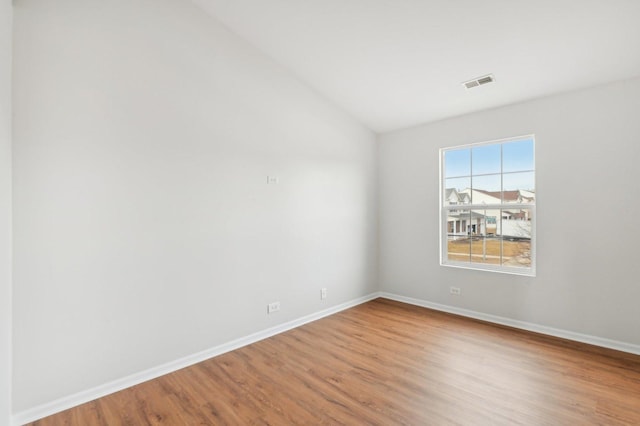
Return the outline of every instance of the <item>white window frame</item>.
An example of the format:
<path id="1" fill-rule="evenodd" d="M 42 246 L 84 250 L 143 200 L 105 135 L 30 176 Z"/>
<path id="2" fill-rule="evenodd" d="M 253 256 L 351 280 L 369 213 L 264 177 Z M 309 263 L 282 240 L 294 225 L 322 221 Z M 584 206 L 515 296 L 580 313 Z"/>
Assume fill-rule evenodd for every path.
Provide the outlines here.
<path id="1" fill-rule="evenodd" d="M 536 144 L 534 134 L 520 136 L 469 144 L 441 148 L 439 154 L 440 181 L 439 190 L 439 213 L 440 225 L 439 229 L 440 239 L 440 262 L 441 266 L 467 269 L 488 271 L 534 277 L 536 276 L 536 228 L 537 178 L 535 158 Z M 444 205 L 444 198 L 446 191 L 445 167 L 444 158 L 447 151 L 459 150 L 467 148 L 471 149 L 478 146 L 502 144 L 519 141 L 531 139 L 533 143 L 533 165 L 535 197 L 533 203 L 508 203 L 488 204 L 456 204 Z M 531 210 L 531 235 L 530 248 L 531 262 L 530 267 L 519 267 L 459 261 L 448 259 L 448 234 L 447 211 L 454 210 L 477 210 L 520 209 L 518 208 Z M 502 179 L 505 174 L 501 169 L 500 175 Z M 496 220 L 502 220 L 499 216 Z"/>

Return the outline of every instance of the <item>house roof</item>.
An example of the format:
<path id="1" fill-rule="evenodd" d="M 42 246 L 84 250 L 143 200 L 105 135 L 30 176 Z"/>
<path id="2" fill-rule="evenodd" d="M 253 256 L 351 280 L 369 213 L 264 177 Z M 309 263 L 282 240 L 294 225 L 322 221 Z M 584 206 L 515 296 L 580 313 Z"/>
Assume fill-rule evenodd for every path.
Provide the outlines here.
<path id="1" fill-rule="evenodd" d="M 534 197 L 528 197 L 521 194 L 520 190 L 498 191 L 489 191 L 474 189 L 473 191 L 479 192 L 485 194 L 494 198 L 499 201 L 502 199 L 506 202 L 516 202 L 522 199 L 522 200 L 531 201 L 535 199 Z M 445 199 L 450 199 L 453 192 L 457 197 L 458 201 L 462 201 L 464 197 L 469 197 L 469 194 L 465 192 L 459 192 L 454 188 L 445 188 Z M 534 191 L 528 190 L 526 191 L 530 193 L 534 193 Z M 469 191 L 471 189 L 465 189 L 465 191 Z"/>
<path id="2" fill-rule="evenodd" d="M 483 193 L 493 197 L 499 200 L 501 199 L 501 193 L 504 201 L 509 202 L 514 202 L 519 200 L 520 194 L 520 190 L 498 191 L 487 191 L 475 189 L 475 191 Z M 531 198 L 526 197 L 522 197 L 530 200 Z"/>
<path id="3" fill-rule="evenodd" d="M 451 195 L 454 193 L 459 203 L 460 202 L 464 200 L 464 199 L 469 197 L 469 195 L 465 193 L 458 192 L 455 188 L 446 188 L 445 191 L 445 199 L 451 199 Z"/>
<path id="4" fill-rule="evenodd" d="M 451 219 L 456 219 L 460 218 L 465 219 L 469 218 L 471 216 L 472 220 L 474 218 L 484 218 L 485 216 L 484 214 L 474 211 L 469 212 L 468 210 L 463 212 L 456 211 L 458 212 L 448 212 L 447 217 Z"/>
<path id="5" fill-rule="evenodd" d="M 454 188 L 446 188 L 445 191 L 445 199 L 449 199 L 452 193 L 455 193 L 458 198 L 459 198 L 459 194 L 458 194 L 456 189 Z"/>

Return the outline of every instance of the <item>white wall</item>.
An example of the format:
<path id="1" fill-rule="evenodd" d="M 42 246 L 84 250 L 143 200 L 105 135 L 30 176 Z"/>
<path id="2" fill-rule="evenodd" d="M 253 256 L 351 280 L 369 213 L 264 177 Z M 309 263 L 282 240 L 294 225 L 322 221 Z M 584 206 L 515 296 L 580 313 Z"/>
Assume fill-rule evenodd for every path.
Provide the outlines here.
<path id="1" fill-rule="evenodd" d="M 376 153 L 375 136 L 185 0 L 17 0 L 14 7 L 14 410 L 20 411 L 377 291 Z M 282 311 L 267 317 L 266 304 L 279 299 Z M 279 185 L 266 185 L 267 174 L 280 177 Z M 329 287 L 329 299 L 321 302 L 319 288 Z"/>
<path id="2" fill-rule="evenodd" d="M 11 413 L 11 294 L 12 287 L 11 280 L 11 175 L 11 50 L 12 28 L 12 9 L 10 0 L 0 1 L 0 424 L 9 424 Z"/>
<path id="3" fill-rule="evenodd" d="M 640 344 L 640 286 L 638 282 L 638 196 L 640 145 L 640 79 L 628 81 L 477 113 L 379 136 L 380 290 L 399 295 L 636 345 Z M 438 148 L 521 135 L 536 134 L 537 196 L 537 277 L 533 278 L 443 267 L 439 265 L 438 174 Z M 448 291 L 451 284 L 461 288 L 462 296 L 451 296 Z"/>

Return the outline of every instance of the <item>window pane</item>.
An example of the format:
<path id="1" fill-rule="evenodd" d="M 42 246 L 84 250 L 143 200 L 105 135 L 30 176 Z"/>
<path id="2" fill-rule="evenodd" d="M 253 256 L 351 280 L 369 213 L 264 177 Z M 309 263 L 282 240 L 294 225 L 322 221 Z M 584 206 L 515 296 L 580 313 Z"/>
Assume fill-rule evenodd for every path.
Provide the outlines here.
<path id="1" fill-rule="evenodd" d="M 475 176 L 472 179 L 472 187 L 474 190 L 472 196 L 472 203 L 477 204 L 492 204 L 501 203 L 501 177 L 498 173 L 497 175 Z"/>
<path id="2" fill-rule="evenodd" d="M 444 152 L 445 166 L 445 177 L 467 176 L 471 176 L 471 164 L 470 149 L 466 148 L 467 149 L 452 150 Z"/>
<path id="3" fill-rule="evenodd" d="M 503 167 L 503 173 L 517 171 L 525 171 L 534 170 L 534 147 L 533 140 L 527 138 L 527 140 L 505 143 L 502 145 Z"/>
<path id="4" fill-rule="evenodd" d="M 473 210 L 471 214 L 471 262 L 475 263 L 492 264 L 497 265 L 501 264 L 501 241 L 500 237 L 496 236 L 497 222 L 496 216 L 500 214 L 500 210 L 493 209 L 489 210 Z"/>
<path id="5" fill-rule="evenodd" d="M 441 186 L 442 196 L 441 205 L 445 228 L 441 234 L 446 240 L 442 241 L 443 252 L 442 265 L 459 266 L 487 270 L 535 275 L 533 267 L 536 263 L 531 251 L 535 237 L 532 233 L 532 214 L 535 209 L 535 195 L 534 145 L 533 136 L 501 142 L 492 142 L 441 150 L 442 181 Z"/>
<path id="6" fill-rule="evenodd" d="M 535 201 L 535 181 L 534 172 L 525 172 L 523 173 L 511 173 L 503 175 L 504 199 L 505 202 L 510 202 L 527 203 Z"/>
<path id="7" fill-rule="evenodd" d="M 502 218 L 499 228 L 501 234 L 503 238 L 503 265 L 508 266 L 530 268 L 531 263 L 532 209 L 503 209 L 501 214 Z"/>
<path id="8" fill-rule="evenodd" d="M 445 189 L 455 189 L 459 193 L 469 189 L 471 186 L 471 178 L 467 177 L 460 178 L 449 178 L 445 180 Z"/>
<path id="9" fill-rule="evenodd" d="M 500 218 L 501 211 L 498 209 L 488 209 L 480 212 L 485 216 L 486 226 L 486 235 L 490 237 L 498 235 L 498 229 Z"/>
<path id="10" fill-rule="evenodd" d="M 500 144 L 494 144 L 482 146 L 472 148 L 472 174 L 474 175 L 496 173 L 501 173 L 501 148 Z"/>
<path id="11" fill-rule="evenodd" d="M 471 187 L 471 179 L 467 177 L 465 178 L 453 178 L 445 180 L 445 189 L 443 194 L 444 200 L 444 205 L 469 204 L 471 201 L 468 189 Z"/>
<path id="12" fill-rule="evenodd" d="M 469 234 L 471 227 L 471 219 L 469 210 L 457 210 L 453 211 L 447 211 L 447 259 L 454 261 L 462 261 L 469 262 L 470 258 L 470 243 Z"/>

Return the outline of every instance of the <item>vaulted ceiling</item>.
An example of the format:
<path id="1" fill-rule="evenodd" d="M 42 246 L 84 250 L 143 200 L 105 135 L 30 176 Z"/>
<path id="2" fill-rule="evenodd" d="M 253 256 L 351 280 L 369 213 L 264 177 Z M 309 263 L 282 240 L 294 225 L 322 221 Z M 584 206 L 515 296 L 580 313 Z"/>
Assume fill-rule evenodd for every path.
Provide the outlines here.
<path id="1" fill-rule="evenodd" d="M 480 0 L 193 0 L 216 19 L 295 74 L 298 78 L 375 131 L 383 132 L 480 110 L 640 75 L 640 0 Z M 461 82 L 492 73 L 497 81 L 466 91 Z"/>

